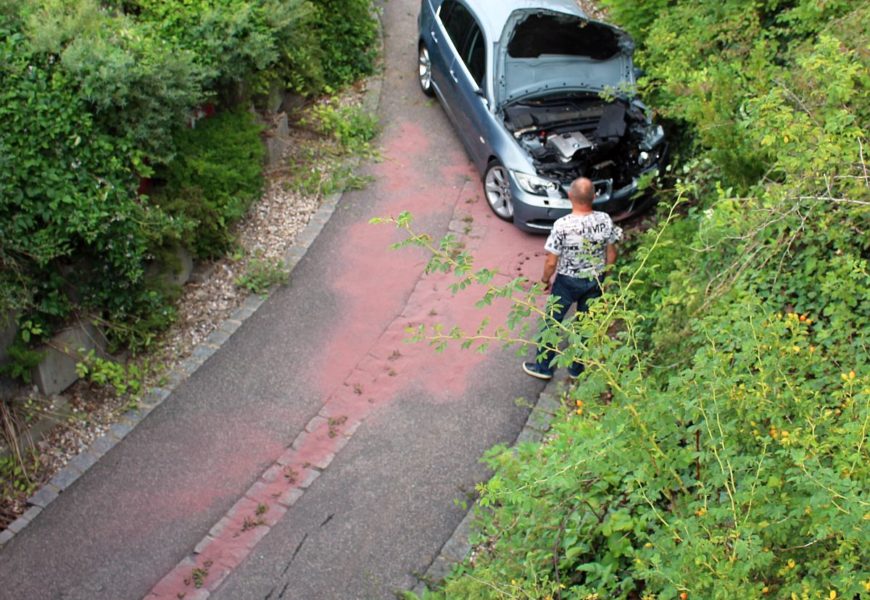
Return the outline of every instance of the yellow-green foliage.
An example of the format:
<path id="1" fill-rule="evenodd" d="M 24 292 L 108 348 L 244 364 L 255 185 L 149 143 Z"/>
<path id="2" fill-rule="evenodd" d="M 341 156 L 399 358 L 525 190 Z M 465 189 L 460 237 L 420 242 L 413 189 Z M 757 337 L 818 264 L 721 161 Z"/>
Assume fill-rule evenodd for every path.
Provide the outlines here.
<path id="1" fill-rule="evenodd" d="M 544 340 L 571 342 L 560 360 L 563 367 L 579 354 L 588 367 L 544 446 L 525 445 L 516 453 L 495 449 L 487 458 L 498 474 L 481 488 L 480 551 L 473 566 L 464 564 L 435 596 L 455 598 L 855 598 L 870 595 L 870 505 L 866 493 L 870 479 L 870 374 L 867 336 L 870 331 L 870 186 L 867 151 L 870 10 L 862 2 L 660 2 L 627 25 L 640 35 L 640 56 L 648 76 L 642 86 L 651 103 L 668 120 L 681 153 L 658 225 L 635 242 L 613 285 L 586 319 L 552 330 Z M 606 0 L 616 17 L 633 15 L 634 2 Z"/>

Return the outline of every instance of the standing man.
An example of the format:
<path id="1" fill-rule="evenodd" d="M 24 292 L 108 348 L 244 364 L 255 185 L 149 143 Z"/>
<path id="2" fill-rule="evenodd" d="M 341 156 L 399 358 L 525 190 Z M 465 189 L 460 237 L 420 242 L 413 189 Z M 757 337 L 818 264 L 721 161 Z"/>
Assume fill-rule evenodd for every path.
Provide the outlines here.
<path id="1" fill-rule="evenodd" d="M 552 318 L 561 323 L 571 305 L 577 302 L 577 313 L 586 312 L 588 300 L 601 296 L 601 284 L 606 266 L 614 263 L 617 256 L 616 243 L 622 239 L 622 229 L 614 225 L 608 213 L 593 210 L 594 186 L 590 179 L 582 177 L 572 181 L 568 194 L 572 204 L 572 213 L 556 220 L 545 245 L 547 253 L 541 281 L 554 299 Z M 545 380 L 552 379 L 554 368 L 551 364 L 556 355 L 556 350 L 539 347 L 537 362 L 523 362 L 523 370 L 530 376 Z M 569 377 L 577 378 L 584 369 L 583 363 L 575 362 L 569 369 Z M 551 288 L 551 280 L 555 272 L 556 276 Z"/>

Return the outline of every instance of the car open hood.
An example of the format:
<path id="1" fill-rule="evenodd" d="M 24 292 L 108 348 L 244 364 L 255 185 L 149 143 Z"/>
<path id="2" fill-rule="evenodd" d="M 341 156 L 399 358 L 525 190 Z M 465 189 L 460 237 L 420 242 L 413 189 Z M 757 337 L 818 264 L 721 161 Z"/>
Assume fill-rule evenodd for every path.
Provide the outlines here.
<path id="1" fill-rule="evenodd" d="M 496 108 L 517 100 L 556 91 L 573 92 L 598 92 L 634 82 L 632 59 L 634 45 L 628 34 L 612 26 L 577 15 L 550 9 L 522 9 L 513 12 L 507 21 L 500 40 L 495 44 L 494 62 L 495 76 L 493 92 Z"/>

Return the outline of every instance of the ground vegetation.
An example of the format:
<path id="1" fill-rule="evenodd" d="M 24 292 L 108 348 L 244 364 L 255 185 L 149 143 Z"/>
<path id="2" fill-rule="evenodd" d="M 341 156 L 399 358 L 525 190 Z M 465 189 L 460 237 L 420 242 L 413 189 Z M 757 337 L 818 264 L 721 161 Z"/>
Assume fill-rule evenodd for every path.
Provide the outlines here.
<path id="1" fill-rule="evenodd" d="M 861 2 L 780 1 L 703 3 L 678 1 L 643 3 L 606 0 L 601 3 L 637 37 L 641 92 L 667 125 L 674 140 L 671 171 L 662 178 L 657 225 L 631 234 L 618 269 L 608 277 L 605 294 L 583 318 L 561 325 L 552 322 L 543 342 L 562 349 L 558 362 L 563 368 L 580 356 L 588 368 L 564 399 L 559 417 L 544 444 L 495 449 L 486 456 L 496 475 L 480 488 L 475 552 L 431 597 L 468 598 L 676 599 L 699 598 L 858 598 L 870 594 L 867 543 L 870 530 L 868 427 L 870 423 L 870 375 L 867 334 L 870 329 L 870 178 L 867 161 L 870 10 Z M 406 215 L 396 223 L 411 232 L 406 243 L 428 246 L 435 254 L 430 267 L 458 272 L 458 289 L 488 286 L 482 306 L 503 297 L 512 301 L 512 317 L 501 327 L 468 332 L 445 328 L 416 333 L 440 346 L 456 340 L 473 347 L 499 341 L 526 346 L 535 329 L 527 317 L 547 315 L 522 280 L 495 287 L 492 272 L 479 268 L 448 239 L 439 245 L 413 231 Z"/>

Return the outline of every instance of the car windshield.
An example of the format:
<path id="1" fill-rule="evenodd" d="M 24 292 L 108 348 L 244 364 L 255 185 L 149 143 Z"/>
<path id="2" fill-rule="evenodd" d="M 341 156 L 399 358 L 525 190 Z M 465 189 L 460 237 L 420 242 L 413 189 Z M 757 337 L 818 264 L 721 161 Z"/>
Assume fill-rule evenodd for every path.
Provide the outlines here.
<path id="1" fill-rule="evenodd" d="M 597 60 L 608 60 L 621 51 L 618 36 L 614 29 L 570 15 L 542 14 L 530 14 L 524 21 L 517 25 L 508 44 L 508 55 L 513 58 L 535 58 L 545 55 L 582 56 Z"/>

